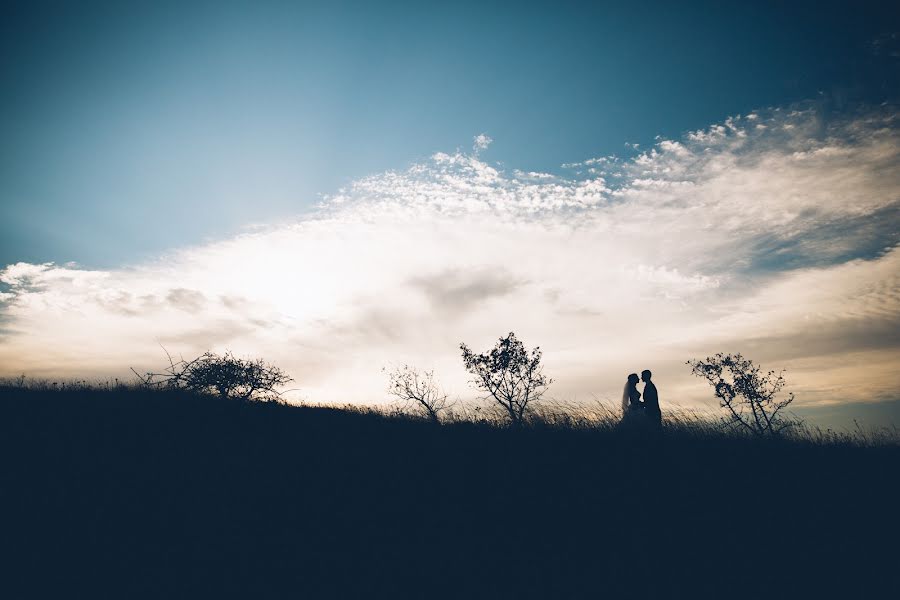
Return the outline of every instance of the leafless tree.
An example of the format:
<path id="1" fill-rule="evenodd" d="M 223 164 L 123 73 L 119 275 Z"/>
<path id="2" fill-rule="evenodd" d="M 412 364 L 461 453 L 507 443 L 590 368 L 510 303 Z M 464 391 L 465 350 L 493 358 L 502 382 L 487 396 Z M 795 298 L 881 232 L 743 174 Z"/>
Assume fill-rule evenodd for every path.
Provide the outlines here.
<path id="1" fill-rule="evenodd" d="M 173 389 L 184 388 L 184 379 L 192 365 L 202 358 L 202 356 L 189 361 L 180 356 L 177 361 L 166 348 L 160 344 L 169 364 L 160 372 L 152 372 L 138 373 L 132 366 L 131 370 L 139 380 L 139 384 L 144 387 L 159 389 Z"/>
<path id="2" fill-rule="evenodd" d="M 421 371 L 408 365 L 404 365 L 394 369 L 388 373 L 389 379 L 388 393 L 397 398 L 402 404 L 402 408 L 407 409 L 412 406 L 424 411 L 429 418 L 435 423 L 440 423 L 440 413 L 451 406 L 448 402 L 448 395 L 442 392 L 434 377 L 434 371 Z"/>
<path id="3" fill-rule="evenodd" d="M 540 347 L 535 347 L 530 353 L 511 331 L 506 337 L 500 338 L 496 346 L 485 354 L 475 354 L 463 342 L 460 346 L 466 370 L 473 375 L 473 384 L 488 394 L 506 413 L 512 426 L 517 427 L 522 425 L 527 415 L 529 405 L 538 401 L 552 381 L 542 373 Z"/>
<path id="4" fill-rule="evenodd" d="M 775 435 L 792 426 L 794 422 L 785 418 L 781 413 L 794 399 L 793 392 L 778 401 L 776 397 L 785 385 L 783 372 L 776 374 L 773 370 L 763 374 L 760 368 L 740 354 L 727 354 L 720 353 L 702 360 L 689 360 L 686 364 L 691 365 L 693 375 L 705 378 L 714 389 L 721 406 L 729 411 L 728 423 L 758 436 Z"/>
<path id="5" fill-rule="evenodd" d="M 284 371 L 259 359 L 241 359 L 228 352 L 221 356 L 209 351 L 189 361 L 182 358 L 175 360 L 164 348 L 170 365 L 160 373 L 149 372 L 142 375 L 132 370 L 144 386 L 157 388 L 176 389 L 184 389 L 194 392 L 216 394 L 223 398 L 232 398 L 259 401 L 280 401 L 280 393 L 277 388 L 293 380 Z"/>

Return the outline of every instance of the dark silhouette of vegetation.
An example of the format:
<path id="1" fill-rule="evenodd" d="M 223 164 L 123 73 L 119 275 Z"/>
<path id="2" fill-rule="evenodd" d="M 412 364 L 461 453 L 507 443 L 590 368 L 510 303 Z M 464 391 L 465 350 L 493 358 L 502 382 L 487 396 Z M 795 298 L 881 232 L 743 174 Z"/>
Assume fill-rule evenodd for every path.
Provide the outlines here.
<path id="1" fill-rule="evenodd" d="M 796 423 L 783 417 L 782 411 L 795 399 L 792 393 L 780 400 L 775 399 L 786 383 L 782 373 L 776 374 L 773 370 L 763 374 L 760 368 L 751 361 L 740 354 L 727 354 L 719 353 L 702 360 L 691 360 L 686 363 L 692 367 L 693 374 L 706 379 L 714 389 L 721 406 L 729 411 L 729 416 L 726 421 L 736 427 L 757 436 L 777 435 Z"/>
<path id="2" fill-rule="evenodd" d="M 277 402 L 281 399 L 278 388 L 293 380 L 285 372 L 261 359 L 241 359 L 234 356 L 230 351 L 221 356 L 210 352 L 188 361 L 182 358 L 176 361 L 165 349 L 169 364 L 162 373 L 146 373 L 142 375 L 132 369 L 143 386 L 153 388 L 182 389 L 197 393 L 208 393 L 217 395 L 222 398 Z"/>
<path id="3" fill-rule="evenodd" d="M 388 393 L 398 399 L 401 404 L 401 410 L 419 410 L 425 413 L 430 420 L 435 423 L 440 423 L 440 414 L 450 407 L 447 394 L 443 393 L 435 380 L 433 370 L 421 372 L 417 369 L 408 365 L 403 365 L 388 372 L 389 380 Z"/>
<path id="4" fill-rule="evenodd" d="M 471 351 L 465 343 L 460 344 L 463 360 L 466 370 L 473 375 L 473 384 L 486 393 L 505 411 L 511 425 L 515 427 L 521 426 L 526 418 L 529 405 L 538 402 L 552 381 L 542 373 L 540 347 L 535 347 L 530 353 L 511 331 L 506 337 L 501 338 L 493 349 L 486 353 L 478 354 Z"/>
<path id="5" fill-rule="evenodd" d="M 437 427 L 417 417 L 387 416 L 372 409 L 343 409 L 254 402 L 176 387 L 57 385 L 28 382 L 0 387 L 0 474 L 4 548 L 4 597 L 254 597 L 479 598 L 712 597 L 891 597 L 899 524 L 889 513 L 900 500 L 895 476 L 900 446 L 841 439 L 810 440 L 796 434 L 750 438 L 667 413 L 663 436 L 615 426 L 617 415 L 596 419 L 587 412 L 556 418 L 545 400 L 517 430 L 498 422 L 446 419 Z M 735 564 L 750 557 L 790 566 L 782 569 L 758 569 L 736 582 Z M 748 528 L 735 513 L 737 503 L 763 527 Z"/>

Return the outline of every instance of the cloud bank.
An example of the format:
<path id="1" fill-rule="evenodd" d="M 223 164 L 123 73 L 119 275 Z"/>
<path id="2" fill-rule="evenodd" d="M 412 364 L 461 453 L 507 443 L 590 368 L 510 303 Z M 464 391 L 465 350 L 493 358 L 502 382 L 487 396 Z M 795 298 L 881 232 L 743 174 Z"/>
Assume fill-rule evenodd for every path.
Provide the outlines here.
<path id="1" fill-rule="evenodd" d="M 832 119 L 814 109 L 766 111 L 732 118 L 677 140 L 658 140 L 654 147 L 632 158 L 598 157 L 543 173 L 506 170 L 485 160 L 491 138 L 477 136 L 471 153 L 438 153 L 419 165 L 358 180 L 297 221 L 213 243 L 177 250 L 152 262 L 105 272 L 57 264 L 14 264 L 0 272 L 0 368 L 4 374 L 123 376 L 129 366 L 146 369 L 161 364 L 159 344 L 186 357 L 209 349 L 265 357 L 294 375 L 303 398 L 320 402 L 377 402 L 385 400 L 383 366 L 403 362 L 434 369 L 450 393 L 472 398 L 459 358 L 458 343 L 485 349 L 511 329 L 529 345 L 542 346 L 555 397 L 582 400 L 618 397 L 627 373 L 651 367 L 657 375 L 663 400 L 689 406 L 705 402 L 711 392 L 689 376 L 684 360 L 721 351 L 740 351 L 771 368 L 784 368 L 800 404 L 896 399 L 900 353 L 900 139 L 895 112 L 882 108 Z"/>

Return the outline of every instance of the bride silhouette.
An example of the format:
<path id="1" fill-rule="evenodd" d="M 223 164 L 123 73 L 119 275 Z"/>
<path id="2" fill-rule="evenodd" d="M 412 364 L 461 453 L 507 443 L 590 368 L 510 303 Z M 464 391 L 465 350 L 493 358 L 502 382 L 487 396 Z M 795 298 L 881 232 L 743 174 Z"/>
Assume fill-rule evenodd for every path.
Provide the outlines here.
<path id="1" fill-rule="evenodd" d="M 643 416 L 643 405 L 640 400 L 641 395 L 636 386 L 640 380 L 636 372 L 628 375 L 623 393 L 622 404 L 622 421 L 632 421 Z"/>

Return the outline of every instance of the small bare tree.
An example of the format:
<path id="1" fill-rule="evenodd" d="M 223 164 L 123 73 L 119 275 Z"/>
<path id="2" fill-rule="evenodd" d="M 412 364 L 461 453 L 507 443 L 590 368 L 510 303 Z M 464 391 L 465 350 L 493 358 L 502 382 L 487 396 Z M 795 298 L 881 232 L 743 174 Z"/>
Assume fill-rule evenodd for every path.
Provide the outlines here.
<path id="1" fill-rule="evenodd" d="M 794 424 L 791 420 L 783 418 L 781 412 L 795 399 L 792 392 L 779 401 L 775 399 L 785 384 L 783 372 L 776 374 L 773 370 L 763 374 L 760 368 L 740 354 L 727 354 L 719 353 L 703 360 L 689 360 L 686 364 L 691 365 L 693 375 L 705 378 L 714 389 L 721 406 L 729 411 L 728 423 L 752 433 L 757 436 L 776 435 Z"/>
<path id="2" fill-rule="evenodd" d="M 144 386 L 171 389 L 183 389 L 200 393 L 212 393 L 224 398 L 232 398 L 259 401 L 280 401 L 280 395 L 277 388 L 293 380 L 284 371 L 259 359 L 239 359 L 229 352 L 222 356 L 208 352 L 190 361 L 180 358 L 176 362 L 166 350 L 169 366 L 161 373 L 146 372 L 143 376 L 132 369 Z"/>
<path id="3" fill-rule="evenodd" d="M 397 398 L 403 405 L 404 410 L 412 406 L 421 410 L 435 423 L 440 423 L 440 413 L 451 406 L 447 402 L 448 395 L 442 392 L 434 377 L 434 370 L 421 372 L 417 369 L 408 365 L 404 365 L 388 372 L 389 380 L 388 393 Z"/>
<path id="4" fill-rule="evenodd" d="M 510 332 L 506 337 L 500 338 L 496 346 L 485 354 L 475 354 L 463 342 L 460 346 L 465 367 L 474 377 L 472 383 L 485 392 L 505 410 L 512 426 L 517 427 L 523 425 L 529 405 L 539 400 L 553 380 L 543 375 L 541 362 L 542 354 L 539 347 L 535 347 L 529 354 L 522 342 L 517 339 L 514 333 Z"/>

